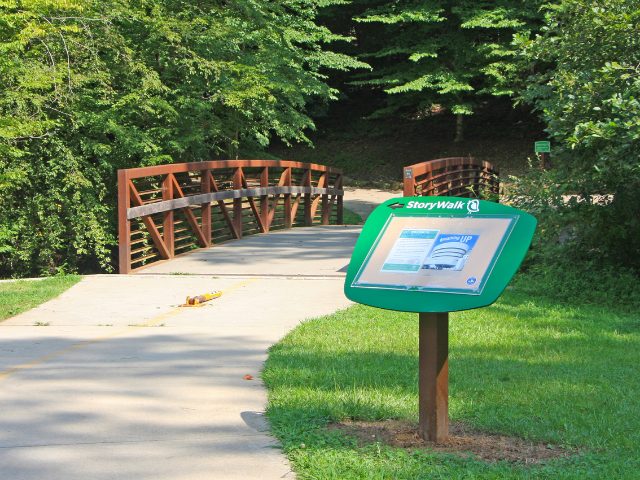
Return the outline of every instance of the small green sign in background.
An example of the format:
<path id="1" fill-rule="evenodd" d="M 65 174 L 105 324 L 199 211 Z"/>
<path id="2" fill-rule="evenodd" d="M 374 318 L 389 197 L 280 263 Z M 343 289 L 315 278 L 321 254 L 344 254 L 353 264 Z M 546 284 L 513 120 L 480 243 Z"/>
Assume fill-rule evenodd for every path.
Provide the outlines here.
<path id="1" fill-rule="evenodd" d="M 550 153 L 551 151 L 551 146 L 549 141 L 537 141 L 534 143 L 534 147 L 535 153 Z"/>

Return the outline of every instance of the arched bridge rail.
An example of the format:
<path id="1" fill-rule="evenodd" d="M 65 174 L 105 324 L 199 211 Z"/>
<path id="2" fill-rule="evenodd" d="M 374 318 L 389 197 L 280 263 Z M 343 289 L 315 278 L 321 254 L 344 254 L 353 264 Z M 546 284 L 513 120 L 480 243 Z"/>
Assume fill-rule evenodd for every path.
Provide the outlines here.
<path id="1" fill-rule="evenodd" d="M 222 160 L 204 162 L 173 164 L 118 170 L 119 273 L 126 273 L 198 248 L 205 248 L 222 241 L 256 233 L 266 233 L 273 229 L 320 224 L 343 224 L 343 179 L 341 170 L 327 166 L 289 161 L 267 160 Z"/>
<path id="2" fill-rule="evenodd" d="M 490 162 L 479 160 L 472 157 L 452 157 L 432 160 L 404 167 L 404 196 L 447 196 L 474 197 L 497 200 L 499 193 L 499 172 Z"/>

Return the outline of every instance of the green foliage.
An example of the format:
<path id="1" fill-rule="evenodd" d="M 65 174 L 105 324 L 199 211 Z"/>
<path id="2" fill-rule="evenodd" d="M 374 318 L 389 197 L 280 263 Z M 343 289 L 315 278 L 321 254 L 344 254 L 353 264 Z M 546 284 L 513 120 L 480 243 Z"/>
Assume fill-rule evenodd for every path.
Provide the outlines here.
<path id="1" fill-rule="evenodd" d="M 0 0 L 0 263 L 0 275 L 36 274 L 64 269 L 109 268 L 115 239 L 115 174 L 117 169 L 171 162 L 196 161 L 237 154 L 267 145 L 273 136 L 287 142 L 308 141 L 304 132 L 315 127 L 305 108 L 309 101 L 321 102 L 334 98 L 337 92 L 326 84 L 327 69 L 345 70 L 365 65 L 347 56 L 326 50 L 326 44 L 345 39 L 314 23 L 319 7 L 341 1 L 325 0 L 276 1 L 236 0 L 221 2 L 180 2 L 173 0 L 47 0 Z"/>
<path id="2" fill-rule="evenodd" d="M 541 113 L 553 142 L 553 172 L 542 175 L 536 172 L 532 177 L 521 182 L 518 197 L 543 214 L 539 218 L 546 223 L 545 239 L 547 243 L 561 243 L 560 256 L 584 259 L 596 264 L 622 265 L 640 270 L 640 205 L 637 197 L 640 190 L 640 2 L 625 0 L 567 0 L 547 9 L 545 30 L 533 39 L 519 37 L 519 43 L 531 67 L 541 72 L 528 79 L 523 99 L 534 104 Z M 549 192 L 554 201 L 541 192 Z"/>
<path id="3" fill-rule="evenodd" d="M 541 2 L 503 1 L 463 1 L 433 0 L 426 2 L 408 0 L 363 2 L 364 9 L 355 19 L 359 24 L 376 25 L 362 29 L 362 36 L 373 36 L 377 41 L 363 39 L 362 55 L 375 67 L 372 73 L 361 79 L 358 83 L 384 89 L 391 96 L 387 98 L 387 106 L 377 113 L 384 114 L 401 112 L 415 118 L 421 118 L 445 109 L 459 116 L 471 115 L 479 104 L 491 97 L 514 94 L 509 85 L 518 68 L 514 58 L 516 50 L 512 45 L 513 34 L 529 30 L 539 19 L 538 9 Z"/>

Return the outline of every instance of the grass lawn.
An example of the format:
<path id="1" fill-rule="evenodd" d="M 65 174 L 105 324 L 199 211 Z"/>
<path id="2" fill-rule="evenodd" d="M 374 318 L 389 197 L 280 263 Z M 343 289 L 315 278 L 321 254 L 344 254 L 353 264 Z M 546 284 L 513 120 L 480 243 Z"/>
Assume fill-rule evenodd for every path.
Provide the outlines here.
<path id="1" fill-rule="evenodd" d="M 356 306 L 333 315 L 303 323 L 272 348 L 262 376 L 269 390 L 268 414 L 274 434 L 279 438 L 300 479 L 640 479 L 640 317 L 633 309 L 604 307 L 582 304 L 569 305 L 547 298 L 535 298 L 516 287 L 509 289 L 497 303 L 487 308 L 450 314 L 450 416 L 453 421 L 461 421 L 477 429 L 571 448 L 574 455 L 531 466 L 504 462 L 488 463 L 475 459 L 424 450 L 407 450 L 375 444 L 358 448 L 355 440 L 336 430 L 327 430 L 328 423 L 347 419 L 362 420 L 404 419 L 417 423 L 417 376 L 418 330 L 417 315 Z"/>
<path id="2" fill-rule="evenodd" d="M 82 277 L 75 275 L 66 275 L 47 278 L 35 281 L 20 281 L 0 283 L 0 321 L 16 315 L 32 308 L 59 295 L 79 281 Z"/>

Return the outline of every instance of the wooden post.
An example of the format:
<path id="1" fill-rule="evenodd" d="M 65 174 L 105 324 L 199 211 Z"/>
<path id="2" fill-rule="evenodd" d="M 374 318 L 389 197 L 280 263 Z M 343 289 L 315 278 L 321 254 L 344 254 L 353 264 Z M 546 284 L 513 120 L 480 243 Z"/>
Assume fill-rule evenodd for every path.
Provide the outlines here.
<path id="1" fill-rule="evenodd" d="M 233 201 L 233 221 L 236 227 L 238 238 L 242 238 L 243 229 L 242 216 L 242 198 L 234 198 Z M 242 183 L 242 179 L 243 171 L 241 167 L 237 167 L 234 172 L 233 179 L 233 188 L 237 190 L 243 188 Z"/>
<path id="2" fill-rule="evenodd" d="M 321 198 L 321 225 L 329 225 L 330 221 L 329 200 L 328 194 L 323 194 Z M 321 176 L 322 183 L 318 187 L 328 188 L 330 176 L 329 172 L 324 172 Z"/>
<path id="3" fill-rule="evenodd" d="M 269 217 L 269 204 L 267 195 L 262 195 L 260 198 L 260 214 L 265 231 L 265 233 L 269 232 L 270 228 Z M 267 188 L 269 185 L 269 167 L 265 166 L 262 170 L 260 178 L 260 188 Z"/>
<path id="4" fill-rule="evenodd" d="M 118 226 L 119 248 L 119 274 L 128 274 L 131 270 L 131 231 L 130 220 L 127 219 L 127 211 L 131 204 L 127 172 L 126 170 L 122 169 L 118 171 Z"/>
<path id="5" fill-rule="evenodd" d="M 415 180 L 412 167 L 404 167 L 403 186 L 403 196 L 407 197 L 408 196 L 416 196 L 415 187 Z"/>
<path id="6" fill-rule="evenodd" d="M 419 435 L 425 440 L 437 443 L 445 441 L 448 437 L 449 431 L 448 408 L 448 312 L 443 313 L 419 313 Z"/>
<path id="7" fill-rule="evenodd" d="M 289 193 L 284 195 L 284 222 L 286 228 L 291 228 L 293 223 L 295 220 L 292 216 L 291 203 L 291 199 L 292 195 Z M 287 167 L 285 173 L 285 186 L 292 186 L 292 171 L 291 167 Z"/>
<path id="8" fill-rule="evenodd" d="M 313 220 L 311 213 L 312 207 L 311 197 L 311 193 L 304 193 L 304 218 L 305 226 L 312 226 Z M 312 186 L 311 169 L 306 169 L 303 179 L 303 186 L 308 187 Z"/>
<path id="9" fill-rule="evenodd" d="M 205 246 L 209 248 L 212 244 L 212 217 L 211 202 L 201 204 L 201 228 L 205 242 Z M 205 194 L 211 192 L 211 177 L 209 174 L 209 170 L 201 170 L 201 193 Z"/>
<path id="10" fill-rule="evenodd" d="M 174 209 L 163 213 L 163 239 L 169 254 L 169 258 L 173 257 L 175 253 L 174 217 Z M 162 183 L 162 197 L 163 201 L 172 200 L 174 197 L 173 173 L 168 173 Z"/>

